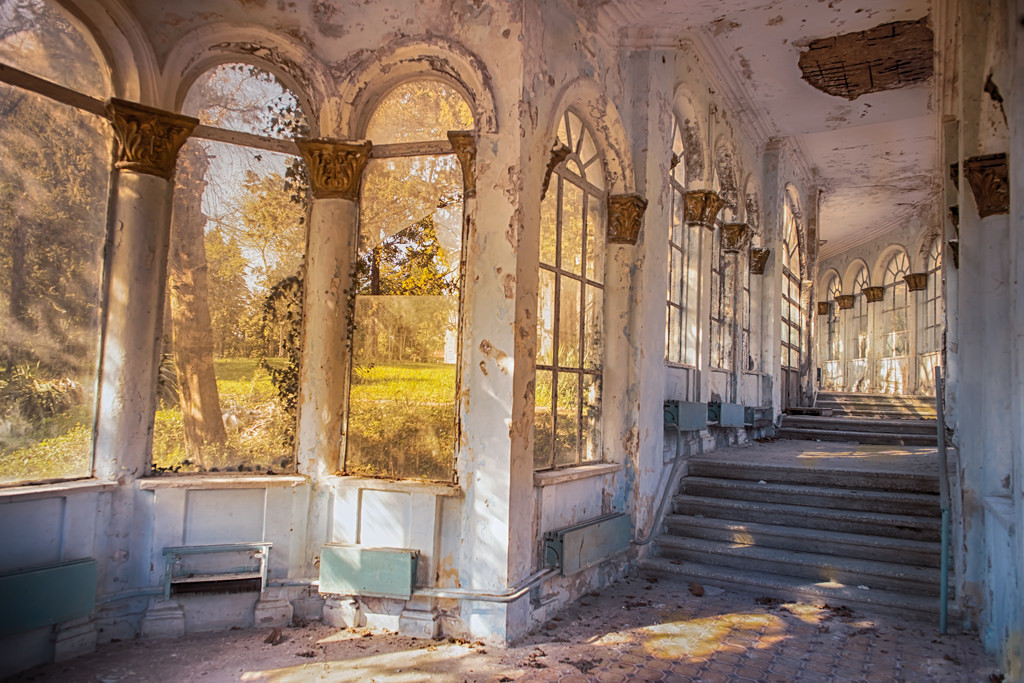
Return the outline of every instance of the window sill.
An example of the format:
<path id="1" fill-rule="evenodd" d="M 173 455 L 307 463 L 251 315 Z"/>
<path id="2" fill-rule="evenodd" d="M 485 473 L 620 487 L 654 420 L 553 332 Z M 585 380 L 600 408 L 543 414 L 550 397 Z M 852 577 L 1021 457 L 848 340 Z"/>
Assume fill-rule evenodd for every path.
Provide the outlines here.
<path id="1" fill-rule="evenodd" d="M 622 465 L 617 463 L 597 463 L 599 464 L 584 465 L 562 469 L 534 473 L 534 487 L 543 487 L 616 473 L 622 469 Z"/>
<path id="2" fill-rule="evenodd" d="M 243 474 L 236 475 L 218 474 L 196 474 L 192 475 L 176 475 L 145 478 L 138 481 L 139 490 L 178 489 L 249 489 L 279 487 L 294 487 L 308 483 L 308 478 L 300 475 L 265 475 Z"/>
<path id="3" fill-rule="evenodd" d="M 457 484 L 425 481 L 381 479 L 369 477 L 341 476 L 329 477 L 331 483 L 343 488 L 385 491 L 393 491 L 418 494 L 425 494 L 443 497 L 458 497 L 462 495 L 462 489 Z"/>
<path id="4" fill-rule="evenodd" d="M 73 494 L 108 491 L 116 488 L 117 484 L 113 482 L 107 482 L 94 479 L 16 486 L 6 489 L 0 489 L 0 503 L 12 502 L 16 500 L 28 500 L 61 497 Z"/>

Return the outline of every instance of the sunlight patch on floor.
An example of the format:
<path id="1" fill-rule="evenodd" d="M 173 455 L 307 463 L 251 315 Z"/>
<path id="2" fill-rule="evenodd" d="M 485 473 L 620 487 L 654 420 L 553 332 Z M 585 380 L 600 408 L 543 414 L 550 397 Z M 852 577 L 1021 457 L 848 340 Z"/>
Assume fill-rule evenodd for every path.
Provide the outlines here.
<path id="1" fill-rule="evenodd" d="M 777 616 L 761 613 L 732 613 L 697 619 L 679 619 L 641 629 L 644 640 L 643 645 L 650 654 L 662 659 L 675 659 L 693 657 L 705 657 L 725 648 L 762 649 L 773 646 L 787 637 L 786 623 Z"/>
<path id="2" fill-rule="evenodd" d="M 246 682 L 288 683 L 304 683 L 311 680 L 325 680 L 336 682 L 372 680 L 381 683 L 399 683 L 423 681 L 426 675 L 432 681 L 463 681 L 466 677 L 461 661 L 474 654 L 471 649 L 458 645 L 438 645 L 427 648 L 369 655 L 364 657 L 331 660 L 327 654 L 311 651 L 312 656 L 328 658 L 284 668 L 244 672 L 239 680 Z M 331 636 L 319 642 L 329 642 L 346 639 Z"/>

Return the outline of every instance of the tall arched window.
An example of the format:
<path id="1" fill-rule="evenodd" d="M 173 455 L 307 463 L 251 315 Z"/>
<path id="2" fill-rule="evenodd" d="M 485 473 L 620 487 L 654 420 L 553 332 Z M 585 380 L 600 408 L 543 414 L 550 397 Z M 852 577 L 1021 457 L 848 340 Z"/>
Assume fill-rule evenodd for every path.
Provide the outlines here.
<path id="1" fill-rule="evenodd" d="M 103 263 L 112 136 L 108 122 L 100 118 L 16 87 L 0 84 L 0 419 L 0 485 L 86 477 L 92 474 L 93 430 L 103 290 Z M 100 99 L 112 95 L 98 47 L 75 21 L 52 3 L 35 0 L 0 3 L 0 62 Z"/>
<path id="2" fill-rule="evenodd" d="M 178 472 L 287 470 L 292 468 L 304 269 L 307 180 L 301 158 L 264 149 L 192 137 L 181 147 L 176 167 L 168 263 L 168 286 L 158 404 L 154 425 L 153 470 Z M 209 126 L 283 139 L 308 136 L 306 120 L 295 95 L 270 72 L 248 63 L 219 64 L 199 76 L 188 90 L 181 110 Z"/>
<path id="3" fill-rule="evenodd" d="M 683 142 L 679 122 L 675 120 L 674 126 L 672 163 L 670 168 L 671 226 L 669 233 L 669 251 L 666 328 L 666 359 L 668 363 L 688 366 L 694 369 L 697 365 L 700 341 L 699 293 L 701 268 L 702 228 L 697 224 L 688 225 L 685 219 L 685 199 L 686 186 Z"/>
<path id="4" fill-rule="evenodd" d="M 601 401 L 604 327 L 603 314 L 605 255 L 605 209 L 607 201 L 603 165 L 593 136 L 580 118 L 567 110 L 560 122 L 557 139 L 572 151 L 555 170 L 541 206 L 534 452 L 535 468 L 546 469 L 569 466 L 601 459 Z"/>
<path id="5" fill-rule="evenodd" d="M 869 343 L 868 314 L 866 298 L 863 289 L 871 285 L 867 268 L 862 266 L 855 275 L 852 292 L 854 296 L 854 307 L 849 311 L 850 318 L 848 329 L 845 378 L 848 389 L 854 391 L 867 391 L 869 387 L 869 379 L 867 373 L 867 358 Z"/>
<path id="6" fill-rule="evenodd" d="M 731 361 L 727 336 L 726 311 L 726 298 L 727 294 L 726 277 L 726 269 L 722 258 L 721 239 L 722 230 L 720 223 L 713 228 L 712 241 L 710 271 L 711 292 L 710 313 L 711 366 L 723 370 L 731 369 Z"/>
<path id="7" fill-rule="evenodd" d="M 828 311 L 825 317 L 824 346 L 820 349 L 824 368 L 824 385 L 827 390 L 840 390 L 843 386 L 843 379 L 842 375 L 843 365 L 842 361 L 843 347 L 838 303 L 836 299 L 842 292 L 841 278 L 837 275 L 833 275 L 830 279 L 826 291 L 826 298 Z"/>
<path id="8" fill-rule="evenodd" d="M 787 192 L 784 204 L 783 219 L 783 231 L 781 325 L 781 362 L 783 382 L 783 406 L 787 407 L 794 404 L 799 383 L 799 372 L 802 340 L 800 301 L 801 287 L 799 241 L 797 232 L 799 228 L 796 209 L 792 196 Z"/>
<path id="9" fill-rule="evenodd" d="M 458 426 L 457 396 L 463 253 L 463 176 L 455 154 L 447 153 L 373 157 L 366 166 L 362 186 L 350 386 L 347 415 L 345 471 L 350 474 L 444 481 L 453 479 Z M 447 131 L 473 129 L 474 122 L 470 105 L 451 85 L 437 80 L 419 80 L 400 84 L 384 97 L 370 119 L 366 135 L 375 145 L 424 141 L 441 143 L 449 151 Z"/>
<path id="10" fill-rule="evenodd" d="M 903 394 L 907 381 L 907 372 L 906 361 L 909 351 L 908 326 L 908 290 L 904 278 L 909 272 L 909 259 L 905 252 L 899 252 L 892 257 L 887 264 L 883 278 L 884 293 L 882 315 L 881 364 L 879 370 L 880 387 L 885 393 Z"/>
<path id="11" fill-rule="evenodd" d="M 941 286 L 941 251 L 940 240 L 936 239 L 932 242 L 927 259 L 927 284 L 922 302 L 921 321 L 921 332 L 918 343 L 920 352 L 926 354 L 940 351 L 942 347 L 942 309 Z"/>

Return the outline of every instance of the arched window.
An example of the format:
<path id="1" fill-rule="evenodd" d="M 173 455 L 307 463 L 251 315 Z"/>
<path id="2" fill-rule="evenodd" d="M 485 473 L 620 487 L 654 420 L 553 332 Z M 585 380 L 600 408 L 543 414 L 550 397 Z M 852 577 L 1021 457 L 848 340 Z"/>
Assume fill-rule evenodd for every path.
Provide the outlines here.
<path id="1" fill-rule="evenodd" d="M 534 451 L 535 468 L 546 469 L 569 466 L 601 459 L 601 399 L 604 333 L 603 310 L 605 266 L 605 210 L 607 199 L 602 161 L 593 136 L 580 118 L 568 111 L 562 116 L 557 139 L 572 151 L 555 170 L 541 206 Z"/>
<path id="2" fill-rule="evenodd" d="M 927 284 L 922 302 L 921 321 L 921 332 L 918 343 L 920 353 L 925 354 L 941 351 L 942 344 L 941 255 L 941 241 L 937 239 L 932 242 L 927 259 Z"/>
<path id="3" fill-rule="evenodd" d="M 154 425 L 153 470 L 182 472 L 287 470 L 292 468 L 300 339 L 308 182 L 303 161 L 298 157 L 256 148 L 192 137 L 183 145 L 177 160 L 168 263 L 168 290 L 157 413 Z M 221 64 L 201 74 L 187 92 L 182 110 L 208 126 L 280 138 L 308 136 L 307 122 L 295 96 L 272 74 L 248 63 Z"/>
<path id="4" fill-rule="evenodd" d="M 852 359 L 866 359 L 868 351 L 868 340 L 869 334 L 866 296 L 862 290 L 870 285 L 867 267 L 861 267 L 855 277 L 853 290 L 854 294 L 854 307 L 852 311 L 850 331 L 851 339 Z"/>
<path id="5" fill-rule="evenodd" d="M 731 361 L 727 336 L 726 311 L 727 284 L 726 279 L 727 274 L 725 264 L 722 257 L 721 238 L 722 229 L 720 224 L 716 224 L 712 238 L 710 273 L 711 291 L 710 314 L 711 366 L 723 370 L 731 369 Z"/>
<path id="6" fill-rule="evenodd" d="M 834 361 L 840 359 L 842 352 L 842 345 L 839 327 L 840 318 L 837 297 L 842 294 L 842 287 L 840 277 L 836 275 L 831 278 L 827 291 L 828 312 L 827 317 L 827 360 Z"/>
<path id="7" fill-rule="evenodd" d="M 0 426 L 0 485 L 86 477 L 92 474 L 93 429 L 101 319 L 103 265 L 112 135 L 106 120 L 16 87 L 0 84 Z M 69 15 L 52 3 L 35 0 L 0 3 L 0 62 L 97 98 L 110 97 L 109 72 L 92 40 Z"/>
<path id="8" fill-rule="evenodd" d="M 666 328 L 666 359 L 668 363 L 683 365 L 693 368 L 697 366 L 700 341 L 699 293 L 701 268 L 702 228 L 696 224 L 688 225 L 685 219 L 686 165 L 684 158 L 683 140 L 679 122 L 674 121 L 673 149 L 669 180 L 671 199 L 671 226 L 669 232 L 669 251 Z"/>
<path id="9" fill-rule="evenodd" d="M 908 325 L 908 290 L 904 278 L 909 272 L 909 259 L 905 252 L 899 252 L 892 257 L 887 264 L 883 278 L 884 293 L 882 315 L 882 334 L 880 375 L 881 389 L 887 393 L 903 394 L 906 384 L 906 358 L 909 352 Z"/>
<path id="10" fill-rule="evenodd" d="M 800 294 L 801 288 L 798 230 L 796 210 L 792 199 L 788 193 L 784 204 L 783 227 L 783 254 L 782 313 L 782 352 L 781 363 L 783 368 L 798 369 L 800 364 L 801 334 Z"/>
<path id="11" fill-rule="evenodd" d="M 473 129 L 474 121 L 468 102 L 449 84 L 436 80 L 417 80 L 398 85 L 383 98 L 369 121 L 366 136 L 376 145 L 417 141 L 441 143 L 444 153 L 403 156 L 385 154 L 368 162 L 362 182 L 350 387 L 347 413 L 345 471 L 350 474 L 444 481 L 453 479 L 458 427 L 457 406 L 460 315 L 463 261 L 463 177 L 459 162 L 448 143 L 447 131 Z"/>

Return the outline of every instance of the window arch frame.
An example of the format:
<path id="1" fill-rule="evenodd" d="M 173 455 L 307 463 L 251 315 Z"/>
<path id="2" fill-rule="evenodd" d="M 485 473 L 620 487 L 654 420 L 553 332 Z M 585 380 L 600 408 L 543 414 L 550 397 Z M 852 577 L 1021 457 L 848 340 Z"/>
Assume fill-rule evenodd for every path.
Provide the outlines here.
<path id="1" fill-rule="evenodd" d="M 701 299 L 700 294 L 703 254 L 703 229 L 700 225 L 687 223 L 685 215 L 685 196 L 687 189 L 685 151 L 681 123 L 676 115 L 673 119 L 672 159 L 668 175 L 671 206 L 668 246 L 669 250 L 666 307 L 666 361 L 667 365 L 695 369 L 699 366 L 701 335 Z"/>

